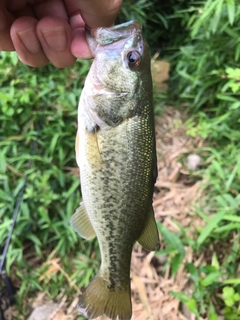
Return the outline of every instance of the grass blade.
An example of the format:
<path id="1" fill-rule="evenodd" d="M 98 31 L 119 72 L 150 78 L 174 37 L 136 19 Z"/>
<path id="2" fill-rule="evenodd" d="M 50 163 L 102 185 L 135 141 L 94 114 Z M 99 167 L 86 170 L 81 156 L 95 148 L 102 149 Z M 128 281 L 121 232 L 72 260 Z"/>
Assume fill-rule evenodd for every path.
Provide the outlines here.
<path id="1" fill-rule="evenodd" d="M 200 235 L 197 240 L 197 244 L 200 246 L 204 241 L 211 233 L 218 224 L 223 218 L 226 213 L 225 211 L 220 211 L 218 214 L 214 215 L 206 227 L 205 227 Z"/>

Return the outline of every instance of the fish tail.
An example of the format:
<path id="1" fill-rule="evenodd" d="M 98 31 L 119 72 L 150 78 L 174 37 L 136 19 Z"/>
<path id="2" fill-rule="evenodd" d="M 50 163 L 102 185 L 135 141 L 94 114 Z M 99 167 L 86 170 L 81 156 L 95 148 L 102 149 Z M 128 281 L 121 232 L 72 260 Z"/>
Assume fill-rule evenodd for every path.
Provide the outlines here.
<path id="1" fill-rule="evenodd" d="M 108 317 L 113 320 L 131 320 L 132 310 L 130 291 L 130 286 L 126 289 L 116 289 L 118 290 L 109 289 L 107 281 L 98 273 L 80 297 L 78 304 L 78 311 L 85 317 L 90 319 L 94 319 L 104 314 Z"/>

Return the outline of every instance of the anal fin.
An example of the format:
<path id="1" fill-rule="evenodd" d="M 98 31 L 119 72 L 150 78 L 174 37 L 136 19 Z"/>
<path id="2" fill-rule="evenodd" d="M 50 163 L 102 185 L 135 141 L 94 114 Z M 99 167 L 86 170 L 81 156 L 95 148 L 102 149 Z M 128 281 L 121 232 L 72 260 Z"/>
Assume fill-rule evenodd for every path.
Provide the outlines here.
<path id="1" fill-rule="evenodd" d="M 95 237 L 96 235 L 86 210 L 84 203 L 82 202 L 80 205 L 80 206 L 73 215 L 70 220 L 70 223 L 72 227 L 81 237 L 86 239 L 89 240 Z"/>
<path id="2" fill-rule="evenodd" d="M 145 227 L 141 235 L 137 241 L 139 242 L 139 244 L 143 246 L 146 250 L 151 251 L 155 251 L 159 249 L 160 248 L 160 244 L 159 235 L 156 223 L 154 216 L 154 212 L 152 206 L 151 207 L 147 215 L 147 219 Z"/>

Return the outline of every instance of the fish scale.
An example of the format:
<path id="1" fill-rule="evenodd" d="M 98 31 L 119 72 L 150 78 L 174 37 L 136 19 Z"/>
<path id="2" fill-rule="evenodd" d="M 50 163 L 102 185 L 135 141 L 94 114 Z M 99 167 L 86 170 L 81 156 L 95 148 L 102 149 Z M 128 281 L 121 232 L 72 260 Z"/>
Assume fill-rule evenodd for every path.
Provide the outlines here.
<path id="1" fill-rule="evenodd" d="M 79 104 L 78 131 L 76 142 L 76 157 L 80 170 L 81 186 L 83 202 L 71 219 L 72 226 L 82 237 L 89 239 L 96 235 L 99 243 L 101 255 L 101 265 L 98 273 L 80 297 L 78 306 L 78 310 L 87 318 L 93 318 L 105 314 L 112 319 L 127 320 L 131 319 L 130 274 L 130 264 L 133 245 L 137 241 L 148 250 L 155 250 L 159 248 L 159 238 L 152 207 L 152 201 L 153 189 L 156 178 L 156 154 L 154 124 L 152 101 L 152 87 L 148 47 L 141 34 L 141 28 L 138 22 L 133 21 L 122 25 L 109 28 L 101 28 L 91 32 L 88 36 L 88 42 L 95 58 L 86 80 Z M 141 59 L 141 64 L 137 61 L 135 69 L 132 64 L 135 60 L 128 61 L 128 52 L 134 52 L 133 56 Z"/>

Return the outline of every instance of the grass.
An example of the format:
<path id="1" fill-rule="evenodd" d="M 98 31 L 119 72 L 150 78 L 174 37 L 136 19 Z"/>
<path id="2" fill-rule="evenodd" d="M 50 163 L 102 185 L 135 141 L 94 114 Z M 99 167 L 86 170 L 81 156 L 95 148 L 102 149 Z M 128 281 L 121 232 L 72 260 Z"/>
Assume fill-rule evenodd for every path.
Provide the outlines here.
<path id="1" fill-rule="evenodd" d="M 98 268 L 99 262 L 98 245 L 96 240 L 89 242 L 81 241 L 69 224 L 70 217 L 78 206 L 81 199 L 79 176 L 69 173 L 76 165 L 74 148 L 77 122 L 77 104 L 84 80 L 90 65 L 89 61 L 76 62 L 74 69 L 69 68 L 58 70 L 51 66 L 39 69 L 32 69 L 19 62 L 14 53 L 1 53 L 0 62 L 1 83 L 0 96 L 1 115 L 0 167 L 0 243 L 4 243 L 7 236 L 18 194 L 27 177 L 23 199 L 21 203 L 16 224 L 6 260 L 6 273 L 11 273 L 15 283 L 19 283 L 18 297 L 19 305 L 22 315 L 26 316 L 29 312 L 29 306 L 26 297 L 30 297 L 37 291 L 45 291 L 50 299 L 57 297 L 62 287 L 68 287 L 67 291 L 72 291 L 72 295 L 77 294 L 76 289 L 86 286 Z M 57 259 L 61 259 L 61 266 L 57 263 L 54 270 L 52 263 Z M 46 275 L 46 279 L 41 278 L 42 274 Z M 72 279 L 74 279 L 74 288 L 72 288 Z M 67 278 L 70 273 L 72 278 Z"/>
<path id="2" fill-rule="evenodd" d="M 192 294 L 172 292 L 198 319 L 205 314 L 209 320 L 216 320 L 220 311 L 224 313 L 225 320 L 235 319 L 240 316 L 240 307 L 239 303 L 240 285 L 239 263 L 240 259 L 240 158 L 239 154 L 240 144 L 240 105 L 239 101 L 240 89 L 239 60 L 240 54 L 239 31 L 240 7 L 231 0 L 225 1 L 210 0 L 206 1 L 162 1 L 161 5 L 155 0 L 149 1 L 126 1 L 120 16 L 120 20 L 135 18 L 140 20 L 146 25 L 145 32 L 153 52 L 161 50 L 166 59 L 171 60 L 172 68 L 169 94 L 165 101 L 188 110 L 189 118 L 185 124 L 189 136 L 201 135 L 208 143 L 199 152 L 203 160 L 201 170 L 197 173 L 203 181 L 204 196 L 194 212 L 205 222 L 206 227 L 196 226 L 196 233 L 192 239 L 183 229 L 177 234 L 172 233 L 159 224 L 159 229 L 163 235 L 172 273 L 176 273 L 185 256 L 184 247 L 190 246 L 197 259 L 203 253 L 206 262 L 197 268 L 192 264 L 185 263 L 192 289 Z M 26 186 L 11 244 L 8 251 L 6 269 L 19 285 L 18 300 L 25 317 L 29 311 L 27 304 L 21 303 L 38 291 L 45 291 L 49 298 L 54 299 L 64 287 L 71 297 L 78 293 L 77 288 L 85 287 L 98 268 L 99 262 L 98 245 L 96 241 L 86 242 L 81 240 L 69 225 L 69 220 L 81 199 L 78 176 L 68 172 L 76 166 L 74 149 L 78 100 L 90 63 L 86 61 L 78 61 L 73 68 L 58 70 L 50 65 L 40 69 L 29 68 L 18 61 L 14 53 L 0 53 L 0 60 L 0 204 L 0 244 L 5 241 L 8 233 L 17 196 L 27 176 Z M 46 280 L 40 277 L 46 274 Z M 160 100 L 156 94 L 155 101 Z"/>

